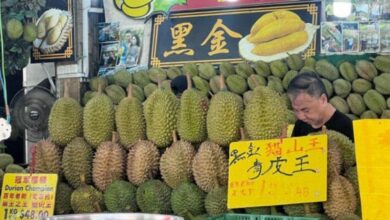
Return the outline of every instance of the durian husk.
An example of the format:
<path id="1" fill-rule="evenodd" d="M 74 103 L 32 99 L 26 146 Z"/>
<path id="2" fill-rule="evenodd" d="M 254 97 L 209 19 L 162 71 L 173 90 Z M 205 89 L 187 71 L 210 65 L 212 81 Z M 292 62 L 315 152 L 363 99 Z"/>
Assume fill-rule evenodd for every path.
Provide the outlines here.
<path id="1" fill-rule="evenodd" d="M 129 181 L 135 185 L 138 186 L 150 179 L 153 179 L 158 174 L 159 166 L 160 155 L 158 150 L 154 143 L 150 141 L 144 140 L 140 140 L 133 145 L 130 149 L 128 154 L 127 163 L 127 176 Z"/>
<path id="2" fill-rule="evenodd" d="M 49 140 L 42 140 L 38 142 L 37 143 L 35 147 L 35 154 L 33 154 L 35 162 L 34 172 L 37 173 L 50 173 L 61 174 L 61 158 L 62 154 L 61 149 Z"/>
<path id="3" fill-rule="evenodd" d="M 213 189 L 206 195 L 205 202 L 205 206 L 207 213 L 211 216 L 213 216 L 225 213 L 228 211 L 227 206 L 227 188 L 225 187 L 218 187 Z"/>
<path id="4" fill-rule="evenodd" d="M 192 173 L 192 168 L 191 166 L 193 157 L 194 157 L 196 152 L 193 146 L 188 142 L 182 140 L 178 141 L 177 140 L 175 132 L 173 132 L 174 140 L 173 144 L 168 148 L 165 151 L 162 155 L 160 161 L 160 170 L 162 177 L 167 184 L 172 188 L 177 188 L 183 183 L 190 182 L 193 180 Z"/>
<path id="5" fill-rule="evenodd" d="M 93 151 L 91 146 L 81 137 L 78 137 L 74 139 L 65 147 L 62 159 L 62 164 L 64 175 L 69 184 L 74 188 L 78 188 L 81 184 L 80 175 L 84 177 L 86 183 L 88 184 L 92 183 L 92 167 Z"/>
<path id="6" fill-rule="evenodd" d="M 280 137 L 284 128 L 286 127 L 287 123 L 287 108 L 282 99 L 277 93 L 268 87 L 258 86 L 253 92 L 253 96 L 248 102 L 244 111 L 243 117 L 245 130 L 246 130 L 250 139 L 254 140 L 271 139 Z M 276 105 L 279 108 L 275 108 Z"/>
<path id="7" fill-rule="evenodd" d="M 328 189 L 327 201 L 323 203 L 324 210 L 327 215 L 332 218 L 335 219 L 343 214 L 348 213 L 354 213 L 356 209 L 357 203 L 357 199 L 355 191 L 353 186 L 344 176 L 338 175 L 333 178 L 330 183 Z"/>
<path id="8" fill-rule="evenodd" d="M 103 194 L 97 190 L 97 189 L 90 185 L 85 184 L 85 180 L 83 175 L 80 175 L 81 184 L 80 185 L 71 195 L 71 204 L 72 208 L 75 213 L 92 213 L 101 212 L 104 207 L 104 205 Z"/>
<path id="9" fill-rule="evenodd" d="M 120 143 L 127 149 L 133 145 L 137 141 L 146 138 L 146 127 L 143 112 L 142 104 L 137 98 L 133 97 L 132 92 L 132 84 L 129 84 L 128 89 L 128 96 L 120 101 L 120 102 L 116 109 L 115 116 L 116 125 L 117 129 L 120 139 Z"/>
<path id="10" fill-rule="evenodd" d="M 93 181 L 96 187 L 101 191 L 105 191 L 108 186 L 114 181 L 123 179 L 125 171 L 125 160 L 126 154 L 124 150 L 117 142 L 117 133 L 113 132 L 113 141 L 104 142 L 99 146 L 95 154 L 95 157 L 93 161 L 93 168 L 92 173 Z"/>
<path id="11" fill-rule="evenodd" d="M 68 214 L 72 212 L 71 201 L 71 195 L 73 191 L 73 189 L 65 183 L 61 182 L 59 182 L 57 186 L 56 192 L 55 203 L 54 211 L 56 215 L 59 215 Z"/>
<path id="12" fill-rule="evenodd" d="M 187 75 L 187 80 L 188 88 L 183 93 L 180 98 L 180 106 L 178 111 L 177 124 L 178 132 L 182 140 L 188 141 L 192 143 L 200 143 L 206 139 L 207 137 L 206 119 L 208 108 L 208 100 L 205 96 L 201 95 L 198 91 L 192 88 L 192 81 L 188 73 Z"/>
<path id="13" fill-rule="evenodd" d="M 236 97 L 241 97 L 233 93 L 226 91 L 226 87 L 224 82 L 224 78 L 221 74 L 220 79 L 220 91 L 212 97 L 210 102 L 209 109 L 207 113 L 207 131 L 209 139 L 213 142 L 222 146 L 229 146 L 230 142 L 236 141 L 240 139 L 240 135 L 239 130 L 242 125 L 243 101 Z"/>
<path id="14" fill-rule="evenodd" d="M 192 164 L 192 169 L 195 181 L 198 186 L 203 190 L 209 192 L 213 189 L 219 187 L 226 186 L 228 179 L 228 161 L 227 157 L 220 146 L 214 143 L 209 141 L 204 141 L 200 146 L 197 153 L 194 157 Z"/>
<path id="15" fill-rule="evenodd" d="M 79 103 L 79 102 L 69 96 L 69 82 L 65 80 L 64 87 L 64 97 L 58 99 L 53 105 L 50 111 L 48 122 L 48 129 L 50 136 L 51 140 L 56 144 L 61 146 L 65 146 L 76 137 L 82 135 L 82 108 Z"/>

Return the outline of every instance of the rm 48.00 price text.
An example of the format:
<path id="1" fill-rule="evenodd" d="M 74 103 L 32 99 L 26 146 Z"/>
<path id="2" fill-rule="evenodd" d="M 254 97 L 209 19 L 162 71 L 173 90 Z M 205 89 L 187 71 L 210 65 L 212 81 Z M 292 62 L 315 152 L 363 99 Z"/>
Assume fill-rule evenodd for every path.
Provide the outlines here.
<path id="1" fill-rule="evenodd" d="M 48 217 L 48 211 L 40 210 L 41 211 L 29 210 L 21 210 L 18 214 L 18 210 L 16 209 L 6 209 L 5 208 L 4 213 L 5 220 L 18 219 L 16 218 L 23 219 L 30 219 L 32 220 L 37 219 L 43 217 Z"/>

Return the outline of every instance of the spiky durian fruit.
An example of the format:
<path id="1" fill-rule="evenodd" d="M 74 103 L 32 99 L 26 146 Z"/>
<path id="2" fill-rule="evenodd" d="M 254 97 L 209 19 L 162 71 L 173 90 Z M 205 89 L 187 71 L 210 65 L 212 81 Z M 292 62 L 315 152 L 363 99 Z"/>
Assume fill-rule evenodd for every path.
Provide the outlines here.
<path id="1" fill-rule="evenodd" d="M 174 141 L 172 145 L 168 148 L 165 151 L 162 155 L 160 159 L 160 170 L 162 177 L 167 184 L 172 188 L 176 188 L 183 183 L 187 182 L 191 182 L 193 178 L 192 175 L 192 171 L 191 166 L 192 160 L 196 152 L 193 146 L 188 142 L 182 140 L 178 141 L 174 133 Z"/>
<path id="2" fill-rule="evenodd" d="M 115 122 L 114 108 L 113 104 L 109 97 L 101 93 L 101 89 L 98 94 L 91 99 L 86 105 L 83 112 L 83 124 L 84 138 L 91 146 L 95 148 L 103 142 L 111 139 L 111 136 L 114 129 L 114 120 Z"/>
<path id="3" fill-rule="evenodd" d="M 130 182 L 137 186 L 141 185 L 141 184 L 150 179 L 154 178 L 158 174 L 160 156 L 157 148 L 152 142 L 144 140 L 140 140 L 134 144 L 129 151 L 127 161 L 127 176 Z"/>
<path id="4" fill-rule="evenodd" d="M 205 206 L 207 213 L 211 216 L 213 216 L 227 212 L 227 188 L 225 187 L 217 187 L 219 188 L 215 188 L 208 193 L 205 199 Z"/>
<path id="5" fill-rule="evenodd" d="M 341 215 L 347 213 L 354 213 L 356 209 L 357 201 L 356 195 L 353 186 L 344 176 L 338 175 L 331 181 L 328 187 L 328 192 L 327 201 L 323 203 L 324 209 L 326 214 L 330 217 L 334 219 L 338 218 Z"/>
<path id="6" fill-rule="evenodd" d="M 92 165 L 93 151 L 91 146 L 81 137 L 77 137 L 70 142 L 65 148 L 63 153 L 62 162 L 62 166 L 65 178 L 72 187 L 75 188 L 79 187 L 81 184 L 80 175 L 84 176 L 86 184 L 92 183 Z"/>
<path id="7" fill-rule="evenodd" d="M 327 131 L 328 139 L 328 143 L 331 144 L 335 145 L 336 147 L 340 149 L 342 155 L 343 161 L 343 166 L 344 170 L 345 170 L 352 166 L 356 164 L 355 152 L 355 148 L 354 144 L 348 137 L 343 134 L 333 130 L 329 130 Z"/>
<path id="8" fill-rule="evenodd" d="M 204 204 L 205 194 L 196 184 L 192 183 L 183 183 L 177 188 L 172 190 L 171 198 L 170 202 L 171 202 L 172 209 L 174 214 L 184 217 L 186 219 L 191 219 L 192 216 L 196 216 L 201 214 L 205 212 Z"/>
<path id="9" fill-rule="evenodd" d="M 355 214 L 356 214 L 359 216 L 361 216 L 361 205 L 360 194 L 358 178 L 357 168 L 358 167 L 354 166 L 349 168 L 345 171 L 344 175 L 352 184 L 355 190 L 357 198 L 357 206 Z"/>
<path id="10" fill-rule="evenodd" d="M 208 102 L 207 98 L 203 96 L 196 90 L 192 88 L 192 83 L 191 79 L 187 77 L 188 89 L 183 92 L 180 99 L 180 106 L 177 119 L 177 126 L 179 135 L 182 140 L 188 141 L 192 143 L 199 143 L 203 141 L 207 138 L 206 119 L 208 107 Z"/>
<path id="11" fill-rule="evenodd" d="M 14 159 L 10 154 L 4 153 L 0 153 L 0 169 L 5 170 L 6 168 L 9 164 L 13 164 L 14 163 Z"/>
<path id="12" fill-rule="evenodd" d="M 113 183 L 109 185 L 104 193 L 104 202 L 106 206 L 108 211 L 113 212 L 136 212 L 138 209 L 136 201 L 136 187 L 132 184 L 128 182 L 122 180 L 118 180 L 113 182 Z"/>
<path id="13" fill-rule="evenodd" d="M 250 139 L 254 139 L 258 140 L 265 139 L 271 139 L 276 138 L 280 136 L 284 128 L 287 124 L 287 108 L 281 97 L 273 90 L 262 86 L 258 86 L 253 92 L 253 96 L 248 102 L 244 111 L 244 127 L 248 134 Z"/>
<path id="14" fill-rule="evenodd" d="M 172 141 L 172 131 L 176 129 L 176 117 L 179 107 L 179 103 L 174 94 L 170 90 L 166 90 L 159 88 L 152 93 L 148 98 L 144 104 L 144 113 L 146 124 L 146 133 L 148 140 L 152 141 L 159 147 L 166 147 L 170 145 Z"/>
<path id="15" fill-rule="evenodd" d="M 76 189 L 75 189 L 71 195 L 71 204 L 72 208 L 75 213 L 94 213 L 101 212 L 104 206 L 103 195 L 102 193 L 97 190 L 97 189 L 90 185 L 85 184 L 83 181 L 83 177 L 81 177 L 81 185 Z"/>
<path id="16" fill-rule="evenodd" d="M 92 173 L 93 181 L 95 185 L 100 191 L 104 191 L 113 181 L 122 179 L 124 175 L 125 167 L 125 160 L 126 154 L 122 147 L 117 143 L 117 134 L 113 133 L 112 141 L 103 142 L 98 148 L 95 154 L 95 158 L 93 160 L 93 166 Z"/>
<path id="17" fill-rule="evenodd" d="M 211 191 L 214 188 L 221 186 L 226 186 L 228 178 L 228 160 L 226 156 L 221 147 L 214 143 L 209 141 L 206 141 L 201 144 L 193 160 L 192 165 L 192 169 L 195 181 L 198 186 L 203 190 L 207 192 Z"/>
<path id="18" fill-rule="evenodd" d="M 65 183 L 61 182 L 59 182 L 57 186 L 56 192 L 55 203 L 54 211 L 56 215 L 61 215 L 68 214 L 72 212 L 71 201 L 71 195 L 73 191 L 73 190 L 70 186 Z"/>
<path id="19" fill-rule="evenodd" d="M 163 182 L 159 180 L 149 180 L 139 186 L 136 193 L 136 197 L 137 203 L 141 211 L 147 213 L 154 213 L 167 214 L 171 213 L 171 206 L 170 202 L 171 194 L 171 190 L 168 185 Z"/>
<path id="20" fill-rule="evenodd" d="M 240 137 L 239 130 L 242 124 L 243 101 L 239 101 L 236 95 L 232 93 L 225 90 L 226 89 L 223 76 L 220 77 L 221 83 L 220 81 L 221 90 L 217 94 L 213 96 L 210 102 L 209 109 L 207 115 L 207 128 L 208 136 L 211 141 L 223 146 L 228 146 L 231 142 L 239 140 Z"/>
<path id="21" fill-rule="evenodd" d="M 68 88 L 68 84 L 69 83 L 65 82 L 64 89 L 64 97 L 57 100 L 53 105 L 50 112 L 48 122 L 48 130 L 52 141 L 57 145 L 64 146 L 68 144 L 72 140 L 76 137 L 82 135 L 82 108 L 78 102 L 74 99 L 69 96 Z"/>
<path id="22" fill-rule="evenodd" d="M 146 136 L 145 131 L 145 120 L 143 114 L 143 110 L 142 103 L 136 98 L 132 96 L 132 85 L 130 84 L 128 88 L 128 94 L 127 98 L 122 99 L 118 106 L 117 105 L 115 116 L 116 126 L 119 136 L 121 144 L 127 149 L 137 141 L 140 140 L 145 139 Z"/>
<path id="23" fill-rule="evenodd" d="M 60 174 L 61 172 L 61 149 L 49 140 L 40 140 L 35 146 L 35 153 L 31 154 L 33 155 L 33 160 L 35 160 L 35 163 L 34 172 L 39 173 L 51 173 Z"/>

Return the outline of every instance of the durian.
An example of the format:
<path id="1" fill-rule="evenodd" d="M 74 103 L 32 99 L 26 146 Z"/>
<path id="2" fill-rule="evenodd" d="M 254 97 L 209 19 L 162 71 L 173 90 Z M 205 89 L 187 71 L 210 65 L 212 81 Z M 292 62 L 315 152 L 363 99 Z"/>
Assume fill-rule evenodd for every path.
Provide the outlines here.
<path id="1" fill-rule="evenodd" d="M 145 120 L 143 114 L 143 107 L 141 102 L 136 98 L 132 96 L 132 85 L 130 84 L 128 88 L 128 95 L 126 98 L 122 99 L 116 109 L 115 116 L 116 127 L 118 132 L 121 144 L 127 149 L 133 145 L 136 141 L 141 140 L 146 138 L 146 129 Z"/>
<path id="2" fill-rule="evenodd" d="M 127 163 L 127 176 L 129 181 L 135 185 L 138 186 L 148 180 L 153 178 L 157 175 L 159 168 L 159 163 L 160 157 L 159 152 L 156 146 L 152 142 L 144 140 L 140 140 L 133 145 L 130 149 L 128 154 Z"/>
<path id="3" fill-rule="evenodd" d="M 196 154 L 193 159 L 192 164 L 192 169 L 195 181 L 198 186 L 204 191 L 208 192 L 215 188 L 222 186 L 226 186 L 228 178 L 228 161 L 227 157 L 223 151 L 221 147 L 216 144 L 209 141 L 204 141 L 200 146 Z"/>
<path id="4" fill-rule="evenodd" d="M 161 156 L 160 161 L 160 170 L 163 180 L 172 188 L 176 188 L 183 183 L 191 182 L 193 178 L 192 175 L 192 171 L 191 166 L 193 157 L 194 157 L 196 152 L 193 146 L 188 142 L 180 140 L 178 141 L 174 131 L 174 141 L 172 145 L 168 148 L 165 151 Z"/>
<path id="5" fill-rule="evenodd" d="M 74 98 L 69 97 L 68 86 L 68 82 L 65 82 L 64 91 L 64 97 L 57 100 L 53 105 L 51 109 L 48 121 L 48 130 L 52 141 L 56 144 L 62 146 L 66 145 L 75 138 L 82 135 L 82 108 L 78 102 Z"/>
<path id="6" fill-rule="evenodd" d="M 93 161 L 93 166 L 92 173 L 93 181 L 95 185 L 100 191 L 104 191 L 113 181 L 122 179 L 124 177 L 125 169 L 125 152 L 121 146 L 117 142 L 117 134 L 114 132 L 112 136 L 112 141 L 103 142 L 98 148 L 95 154 Z"/>

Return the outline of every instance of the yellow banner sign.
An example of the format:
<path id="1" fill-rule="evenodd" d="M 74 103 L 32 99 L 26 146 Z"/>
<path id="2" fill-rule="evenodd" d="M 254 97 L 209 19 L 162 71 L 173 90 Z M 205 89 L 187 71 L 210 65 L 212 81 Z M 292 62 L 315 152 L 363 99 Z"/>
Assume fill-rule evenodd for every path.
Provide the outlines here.
<path id="1" fill-rule="evenodd" d="M 320 135 L 316 136 L 312 136 L 293 138 L 252 141 L 243 141 L 230 143 L 229 162 L 228 208 L 237 208 L 263 206 L 324 201 L 326 200 L 327 165 L 327 135 Z"/>
<path id="2" fill-rule="evenodd" d="M 33 220 L 45 217 L 52 216 L 54 210 L 56 189 L 58 176 L 55 174 L 19 174 L 7 173 L 4 177 L 0 205 L 0 219 L 5 220 Z"/>
<path id="3" fill-rule="evenodd" d="M 377 120 L 366 120 L 361 120 L 353 121 L 353 125 L 358 175 L 359 188 L 363 219 L 365 220 L 390 219 L 390 214 L 387 209 L 390 207 L 390 179 L 388 178 L 390 171 L 390 119 Z"/>

